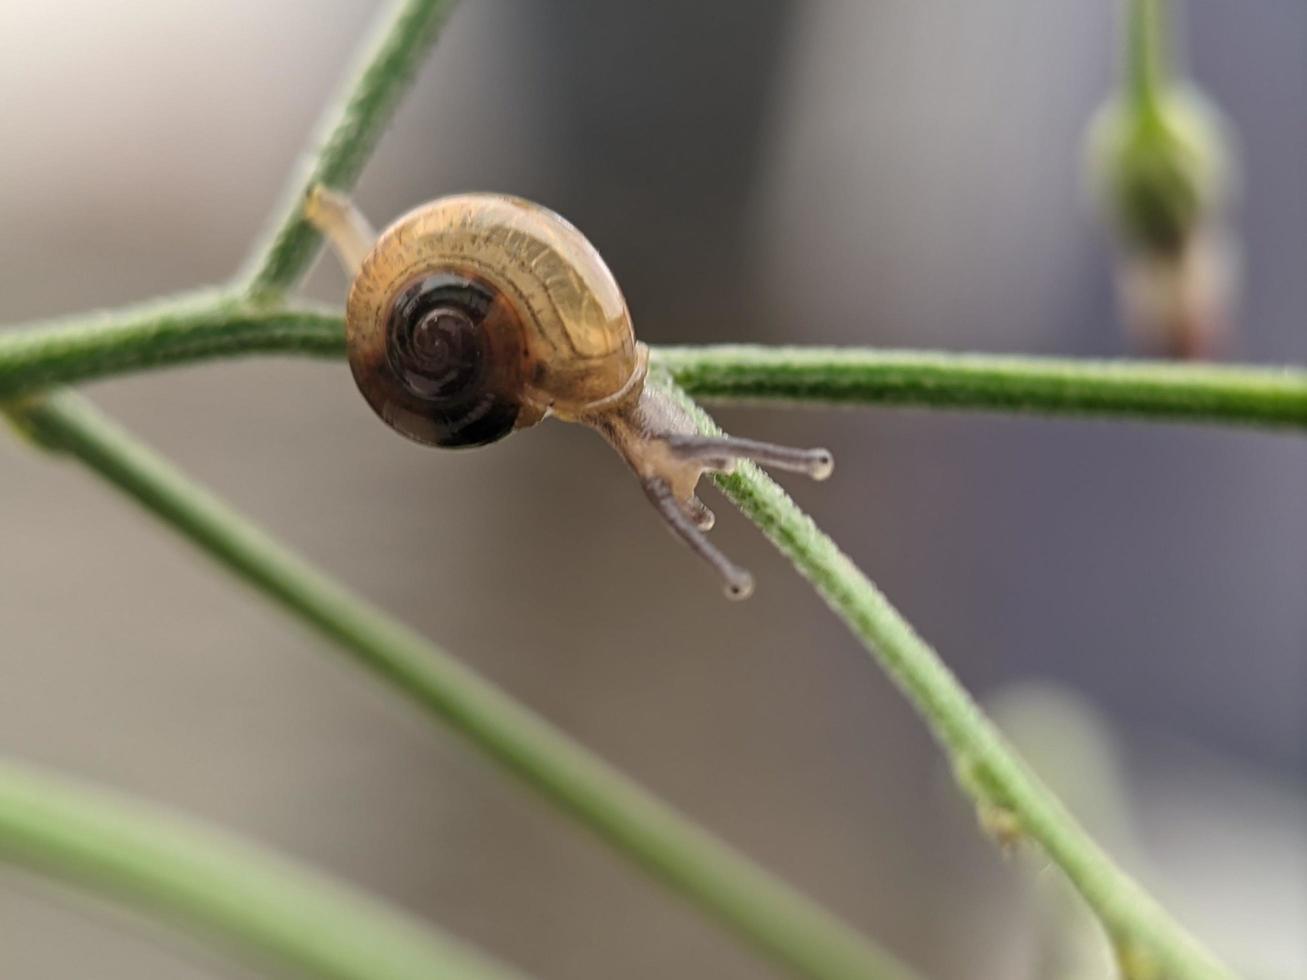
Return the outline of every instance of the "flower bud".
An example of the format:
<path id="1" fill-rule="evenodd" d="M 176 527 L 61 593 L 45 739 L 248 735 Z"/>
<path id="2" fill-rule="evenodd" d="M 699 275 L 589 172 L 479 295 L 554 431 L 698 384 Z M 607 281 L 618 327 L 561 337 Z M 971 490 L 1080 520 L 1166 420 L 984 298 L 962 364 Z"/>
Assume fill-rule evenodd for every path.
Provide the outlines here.
<path id="1" fill-rule="evenodd" d="M 1089 173 L 1094 195 L 1118 246 L 1118 289 L 1125 317 L 1141 344 L 1152 351 L 1190 357 L 1213 353 L 1227 332 L 1237 279 L 1236 250 L 1226 216 L 1233 185 L 1233 157 L 1226 129 L 1217 111 L 1196 93 L 1179 86 L 1170 86 L 1145 103 L 1122 95 L 1101 109 L 1090 126 L 1087 139 Z"/>

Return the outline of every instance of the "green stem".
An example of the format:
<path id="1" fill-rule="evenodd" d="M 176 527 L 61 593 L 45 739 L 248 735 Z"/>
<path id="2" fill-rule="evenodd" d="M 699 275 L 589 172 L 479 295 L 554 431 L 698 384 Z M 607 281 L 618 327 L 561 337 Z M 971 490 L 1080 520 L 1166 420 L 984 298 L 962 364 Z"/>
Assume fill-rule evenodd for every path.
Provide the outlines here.
<path id="1" fill-rule="evenodd" d="M 1159 99 L 1168 81 L 1169 63 L 1168 39 L 1169 18 L 1166 6 L 1169 0 L 1126 0 L 1128 6 L 1126 36 L 1126 85 L 1131 99 L 1138 111 L 1147 116 L 1155 114 L 1159 104 Z"/>
<path id="2" fill-rule="evenodd" d="M 815 904 L 723 844 L 449 656 L 316 570 L 71 394 L 62 393 L 11 408 L 19 425 L 42 445 L 71 454 L 168 523 L 211 556 L 325 636 L 356 661 L 399 690 L 432 716 L 443 720 L 545 798 L 599 835 L 621 854 L 728 925 L 760 949 L 804 976 L 844 980 L 912 977 L 912 973 Z"/>
<path id="3" fill-rule="evenodd" d="M 177 925 L 247 951 L 256 951 L 305 976 L 327 980 L 506 980 L 522 975 L 494 963 L 466 945 L 378 901 L 246 843 L 136 803 L 0 762 L 0 862 L 27 868 L 157 913 Z"/>
<path id="4" fill-rule="evenodd" d="M 1307 369 L 1188 365 L 1137 361 L 1104 361 L 850 348 L 721 346 L 660 348 L 653 355 L 692 394 L 707 399 L 856 405 L 875 404 L 1064 415 L 1107 416 L 1266 427 L 1307 428 Z M 74 383 L 131 371 L 230 356 L 278 353 L 339 358 L 345 351 L 340 313 L 312 308 L 251 304 L 212 293 L 202 293 L 146 306 L 19 327 L 0 333 L 0 398 L 13 397 L 55 384 Z"/>
<path id="5" fill-rule="evenodd" d="M 363 46 L 357 69 L 349 74 L 340 99 L 332 101 L 317 129 L 319 134 L 281 209 L 282 215 L 265 244 L 256 250 L 241 280 L 248 283 L 250 295 L 261 298 L 277 295 L 298 282 L 316 254 L 321 239 L 303 216 L 304 192 L 316 182 L 334 188 L 352 187 L 453 7 L 453 0 L 399 0 L 378 22 L 371 42 Z"/>
<path id="6" fill-rule="evenodd" d="M 1120 416 L 1167 420 L 1275 427 L 1307 428 L 1307 369 L 1196 365 L 1138 361 L 1099 361 L 1034 357 L 847 348 L 725 347 L 658 348 L 654 356 L 691 394 L 706 399 L 812 402 L 830 404 L 885 404 L 1067 415 Z"/>
<path id="7" fill-rule="evenodd" d="M 58 384 L 66 384 L 162 366 L 259 353 L 289 353 L 340 358 L 345 351 L 340 313 L 315 309 L 257 306 L 215 293 L 200 293 L 132 308 L 41 323 L 0 332 L 0 400 Z"/>
<path id="8" fill-rule="evenodd" d="M 913 703 L 951 759 L 963 789 L 975 800 L 984 821 L 1034 840 L 1066 874 L 1104 924 L 1124 963 L 1130 965 L 1127 977 L 1226 978 L 1232 975 L 1191 937 L 1095 844 L 1085 831 L 1012 749 L 939 657 L 864 574 L 767 475 L 751 463 L 716 479 L 722 490 L 808 580 Z M 705 435 L 721 432 L 709 417 L 666 377 L 655 377 L 697 420 Z"/>

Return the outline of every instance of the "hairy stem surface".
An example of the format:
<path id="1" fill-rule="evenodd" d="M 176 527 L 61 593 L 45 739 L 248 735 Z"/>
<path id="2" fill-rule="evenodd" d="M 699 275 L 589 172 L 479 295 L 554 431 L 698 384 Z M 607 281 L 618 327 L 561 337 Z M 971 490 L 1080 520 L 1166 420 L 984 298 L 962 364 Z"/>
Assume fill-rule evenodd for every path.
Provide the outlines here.
<path id="1" fill-rule="evenodd" d="M 1267 427 L 1307 428 L 1307 369 L 1196 365 L 1140 361 L 1091 361 L 1055 358 L 848 348 L 719 346 L 659 348 L 654 357 L 689 393 L 707 400 L 778 401 L 841 405 L 882 404 L 1040 414 L 1131 417 L 1160 421 L 1181 421 Z"/>
<path id="2" fill-rule="evenodd" d="M 982 822 L 993 825 L 1000 816 L 1009 836 L 1024 836 L 1037 843 L 1065 873 L 1103 923 L 1131 977 L 1229 978 L 1229 972 L 1191 937 L 1099 848 L 1048 788 L 1023 763 L 940 658 L 869 579 L 769 476 L 753 464 L 743 464 L 734 473 L 714 478 L 724 492 L 810 582 L 911 701 L 951 759 L 960 784 L 979 806 Z M 664 377 L 661 382 L 697 420 L 703 433 L 716 436 L 721 431 L 691 399 Z"/>
<path id="3" fill-rule="evenodd" d="M 378 22 L 372 40 L 361 49 L 357 68 L 351 72 L 340 98 L 329 103 L 298 175 L 289 182 L 290 191 L 281 208 L 282 214 L 265 244 L 255 250 L 248 272 L 242 276 L 253 296 L 275 295 L 295 284 L 307 270 L 320 245 L 320 236 L 306 221 L 303 208 L 305 190 L 316 183 L 342 190 L 353 186 L 454 6 L 454 0 L 400 0 Z"/>
<path id="4" fill-rule="evenodd" d="M 275 307 L 252 304 L 218 293 L 202 293 L 120 310 L 66 318 L 0 332 L 0 400 L 59 384 L 68 384 L 150 369 L 215 359 L 275 353 L 339 358 L 344 355 L 344 338 L 339 312 L 306 307 Z"/>

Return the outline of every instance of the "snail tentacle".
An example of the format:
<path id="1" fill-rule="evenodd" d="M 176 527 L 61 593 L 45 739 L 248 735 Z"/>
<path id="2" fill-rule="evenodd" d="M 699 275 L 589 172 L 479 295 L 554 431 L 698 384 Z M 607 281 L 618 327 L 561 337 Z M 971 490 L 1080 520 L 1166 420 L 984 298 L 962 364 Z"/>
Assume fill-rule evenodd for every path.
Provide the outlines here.
<path id="1" fill-rule="evenodd" d="M 803 474 L 817 481 L 828 479 L 833 469 L 833 455 L 825 448 L 801 449 L 748 439 L 732 437 L 708 437 L 673 435 L 666 438 L 669 445 L 683 459 L 702 461 L 708 469 L 723 472 L 731 472 L 736 460 L 747 459 L 772 468 Z"/>
<path id="2" fill-rule="evenodd" d="M 715 524 L 715 515 L 702 501 L 698 496 L 692 494 L 684 503 L 686 513 L 700 531 L 706 532 L 712 529 Z"/>
<path id="3" fill-rule="evenodd" d="M 736 565 L 712 544 L 686 513 L 666 481 L 659 476 L 643 481 L 645 491 L 651 501 L 661 514 L 669 528 L 697 555 L 710 565 L 722 579 L 727 597 L 736 600 L 746 599 L 753 592 L 753 580 L 750 573 Z"/>
<path id="4" fill-rule="evenodd" d="M 344 268 L 352 275 L 358 275 L 364 260 L 372 249 L 377 237 L 371 225 L 348 198 L 318 183 L 309 190 L 304 206 L 305 217 L 333 246 Z"/>

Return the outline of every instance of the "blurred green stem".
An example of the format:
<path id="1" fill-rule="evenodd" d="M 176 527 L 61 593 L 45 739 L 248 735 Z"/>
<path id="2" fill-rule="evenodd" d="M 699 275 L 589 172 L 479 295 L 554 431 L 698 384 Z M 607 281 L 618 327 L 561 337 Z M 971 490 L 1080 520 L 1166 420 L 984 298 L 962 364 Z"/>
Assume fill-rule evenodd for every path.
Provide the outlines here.
<path id="1" fill-rule="evenodd" d="M 724 845 L 429 642 L 421 638 L 306 563 L 70 393 L 61 393 L 10 408 L 17 424 L 39 444 L 78 459 L 169 524 L 227 568 L 311 626 L 362 665 L 465 736 L 469 742 L 653 876 L 689 898 L 765 952 L 807 978 L 910 978 L 913 973 L 815 904 Z"/>
<path id="2" fill-rule="evenodd" d="M 1135 107 L 1143 115 L 1152 117 L 1157 111 L 1161 94 L 1169 80 L 1169 30 L 1171 26 L 1168 5 L 1173 0 L 1124 0 L 1128 6 L 1127 12 L 1125 69 L 1127 90 Z"/>
<path id="3" fill-rule="evenodd" d="M 1103 923 L 1123 963 L 1133 964 L 1126 977 L 1227 978 L 1231 975 L 1097 846 L 1074 818 L 1016 754 L 939 657 L 868 578 L 772 479 L 751 463 L 716 479 L 721 489 L 810 582 L 911 701 L 951 759 L 961 787 L 973 798 L 984 820 L 1001 813 L 1007 825 L 1037 843 L 1065 873 Z M 656 378 L 696 419 L 705 435 L 721 432 L 710 418 L 667 378 Z"/>
<path id="4" fill-rule="evenodd" d="M 144 909 L 199 934 L 259 953 L 316 980 L 506 980 L 521 975 L 486 959 L 480 953 L 382 903 L 246 843 L 139 804 L 0 762 L 0 861 L 40 872 Z"/>

